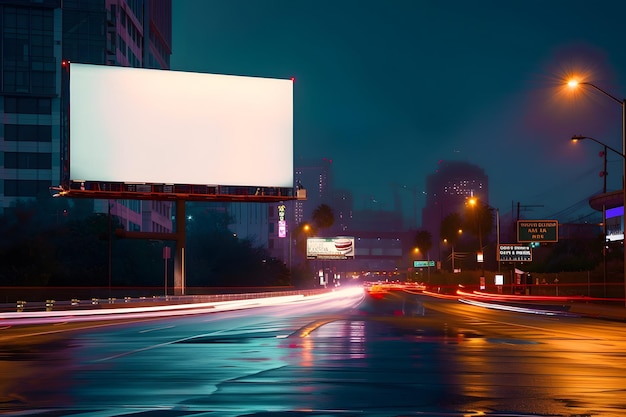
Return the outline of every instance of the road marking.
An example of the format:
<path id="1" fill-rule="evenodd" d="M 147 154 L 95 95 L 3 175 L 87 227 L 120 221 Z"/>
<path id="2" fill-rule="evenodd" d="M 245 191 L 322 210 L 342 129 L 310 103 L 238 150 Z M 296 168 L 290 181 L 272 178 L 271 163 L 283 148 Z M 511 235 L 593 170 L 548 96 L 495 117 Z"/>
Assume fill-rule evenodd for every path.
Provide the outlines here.
<path id="1" fill-rule="evenodd" d="M 164 330 L 174 328 L 176 327 L 172 325 L 169 326 L 160 327 L 149 329 L 147 329 L 139 331 L 139 333 L 147 333 L 155 331 Z"/>

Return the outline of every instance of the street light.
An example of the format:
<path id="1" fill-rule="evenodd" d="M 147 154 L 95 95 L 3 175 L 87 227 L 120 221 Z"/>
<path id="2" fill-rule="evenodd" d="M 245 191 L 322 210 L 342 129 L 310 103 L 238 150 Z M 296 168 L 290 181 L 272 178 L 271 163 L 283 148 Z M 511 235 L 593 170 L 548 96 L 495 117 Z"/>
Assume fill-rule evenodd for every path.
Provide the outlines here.
<path id="1" fill-rule="evenodd" d="M 568 82 L 568 86 L 571 88 L 576 88 L 580 85 L 588 86 L 596 90 L 620 105 L 622 108 L 622 152 L 620 153 L 623 158 L 626 153 L 626 99 L 621 100 L 610 94 L 594 84 L 587 82 L 583 82 L 573 79 Z M 626 159 L 625 157 L 623 167 L 623 177 L 622 181 L 623 197 L 623 229 L 626 229 Z M 626 304 L 626 230 L 624 230 L 623 248 L 622 246 L 624 256 L 624 301 Z"/>
<path id="2" fill-rule="evenodd" d="M 617 154 L 623 158 L 626 158 L 626 155 L 612 147 L 592 137 L 585 136 L 579 135 L 573 135 L 571 139 L 572 142 L 576 142 L 580 140 L 584 140 L 587 139 L 595 142 L 612 151 Z"/>
<path id="3" fill-rule="evenodd" d="M 626 156 L 622 153 L 608 145 L 594 138 L 586 136 L 578 135 L 574 135 L 571 139 L 573 143 L 582 140 L 587 139 L 597 143 L 604 147 L 604 166 L 603 170 L 604 183 L 603 192 L 606 193 L 606 160 L 607 148 L 620 156 L 626 160 Z M 606 208 L 603 203 L 603 232 L 604 236 L 603 249 L 603 267 L 604 289 L 604 295 L 606 298 L 606 237 L 607 233 L 606 222 Z"/>
<path id="4" fill-rule="evenodd" d="M 476 216 L 479 202 L 488 210 L 494 210 L 496 214 L 496 258 L 499 258 L 500 238 L 500 226 L 499 209 L 479 200 L 477 197 L 472 196 L 468 199 L 468 203 L 473 209 Z M 483 254 L 482 239 L 481 222 L 483 219 L 477 216 L 478 222 L 479 243 L 480 247 L 480 251 L 481 255 Z M 482 269 L 482 273 L 481 278 L 484 278 L 484 262 L 483 264 Z M 491 211 L 489 213 L 490 222 L 493 222 L 493 218 L 491 216 Z M 498 260 L 498 272 L 500 272 L 501 265 Z"/>
<path id="5" fill-rule="evenodd" d="M 484 289 L 485 272 L 484 263 L 484 257 L 482 241 L 482 234 L 481 225 L 482 219 L 479 215 L 478 206 L 478 199 L 472 196 L 468 199 L 468 203 L 472 208 L 477 225 L 478 230 L 479 246 L 479 250 L 477 253 L 477 262 L 481 264 L 480 289 Z"/>
<path id="6" fill-rule="evenodd" d="M 483 248 L 482 243 L 481 220 L 483 219 L 480 219 L 477 210 L 477 206 L 478 202 L 477 198 L 471 196 L 468 200 L 468 204 L 472 207 L 477 224 L 478 231 L 479 245 L 479 253 L 482 255 Z M 482 260 L 478 261 L 482 263 Z"/>
<path id="7" fill-rule="evenodd" d="M 427 282 L 430 282 L 430 263 L 429 254 L 427 254 L 427 278 Z M 414 247 L 412 251 L 414 256 L 416 257 L 421 253 L 420 248 L 416 246 L 417 247 Z"/>

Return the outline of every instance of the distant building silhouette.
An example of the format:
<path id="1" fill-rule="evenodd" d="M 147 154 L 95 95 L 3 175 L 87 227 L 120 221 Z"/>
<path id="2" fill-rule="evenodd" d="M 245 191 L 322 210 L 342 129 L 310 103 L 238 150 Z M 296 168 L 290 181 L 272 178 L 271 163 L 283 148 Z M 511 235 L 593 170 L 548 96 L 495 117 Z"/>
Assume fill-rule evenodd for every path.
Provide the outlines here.
<path id="1" fill-rule="evenodd" d="M 335 223 L 332 229 L 339 235 L 345 234 L 350 228 L 351 230 L 354 219 L 354 206 L 353 195 L 348 189 L 336 189 L 333 193 L 333 198 L 330 206 L 333 210 Z"/>
<path id="2" fill-rule="evenodd" d="M 395 210 L 372 210 L 366 209 L 355 211 L 351 229 L 352 230 L 372 232 L 376 231 L 393 232 L 399 232 L 404 231 L 402 214 Z"/>
<path id="3" fill-rule="evenodd" d="M 455 212 L 462 214 L 467 198 L 474 195 L 487 205 L 489 202 L 488 178 L 483 169 L 471 163 L 460 161 L 441 161 L 436 172 L 428 176 L 426 180 L 426 202 L 422 212 L 422 229 L 428 230 L 431 234 L 434 249 L 440 247 L 440 226 L 443 219 L 448 215 Z"/>
<path id="4" fill-rule="evenodd" d="M 303 201 L 295 201 L 294 208 L 294 218 L 296 224 L 311 221 L 313 211 L 322 204 L 326 204 L 331 205 L 332 201 L 333 180 L 332 169 L 332 160 L 326 158 L 305 160 L 301 158 L 296 160 L 294 165 L 295 171 L 294 180 L 299 184 L 307 191 L 307 199 Z"/>

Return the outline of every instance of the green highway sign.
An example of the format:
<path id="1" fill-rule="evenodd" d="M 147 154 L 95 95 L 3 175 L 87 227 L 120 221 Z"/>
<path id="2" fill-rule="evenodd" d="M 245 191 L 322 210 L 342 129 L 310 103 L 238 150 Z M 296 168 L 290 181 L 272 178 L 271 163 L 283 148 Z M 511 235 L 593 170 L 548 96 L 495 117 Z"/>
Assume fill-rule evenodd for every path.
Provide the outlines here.
<path id="1" fill-rule="evenodd" d="M 420 261 L 414 260 L 414 266 L 415 268 L 426 267 L 434 267 L 435 265 L 435 261 L 433 260 L 429 261 L 421 260 Z"/>
<path id="2" fill-rule="evenodd" d="M 517 242 L 558 242 L 558 220 L 517 220 Z"/>

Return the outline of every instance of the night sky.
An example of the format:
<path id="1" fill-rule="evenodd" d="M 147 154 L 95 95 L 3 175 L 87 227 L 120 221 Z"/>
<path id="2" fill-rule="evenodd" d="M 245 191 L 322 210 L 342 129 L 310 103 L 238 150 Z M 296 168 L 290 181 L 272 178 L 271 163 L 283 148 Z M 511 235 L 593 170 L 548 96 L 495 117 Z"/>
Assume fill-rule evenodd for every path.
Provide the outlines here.
<path id="1" fill-rule="evenodd" d="M 407 212 L 412 214 L 413 194 L 402 187 L 419 190 L 418 208 L 423 207 L 426 177 L 436 171 L 440 160 L 461 160 L 481 166 L 489 177 L 490 204 L 505 213 L 515 204 L 544 206 L 523 214 L 526 218 L 571 220 L 575 213 L 591 213 L 586 200 L 603 188 L 601 146 L 589 141 L 570 143 L 572 134 L 591 136 L 621 151 L 621 105 L 589 89 L 575 93 L 563 87 L 565 79 L 575 73 L 620 99 L 626 95 L 626 2 L 622 0 L 431 1 L 423 0 L 174 0 L 172 70 L 294 79 L 294 158 L 332 158 L 336 186 L 352 190 L 356 208 L 393 209 L 393 189 L 399 190 Z M 608 153 L 608 191 L 621 188 L 622 156 Z"/>

